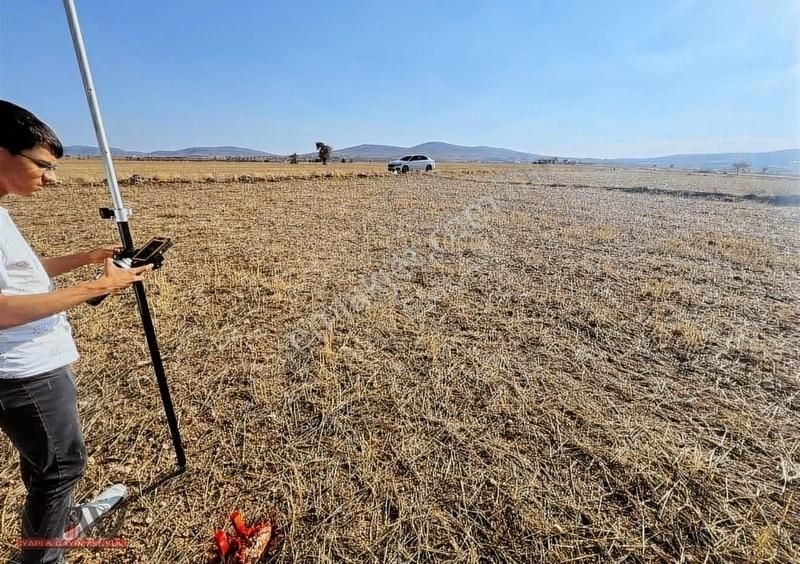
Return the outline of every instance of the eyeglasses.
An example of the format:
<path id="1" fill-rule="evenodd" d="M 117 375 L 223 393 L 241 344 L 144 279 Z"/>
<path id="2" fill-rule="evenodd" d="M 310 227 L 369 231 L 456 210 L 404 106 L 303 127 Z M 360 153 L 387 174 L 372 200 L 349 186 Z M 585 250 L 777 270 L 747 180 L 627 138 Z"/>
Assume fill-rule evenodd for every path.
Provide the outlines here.
<path id="1" fill-rule="evenodd" d="M 19 155 L 24 157 L 33 163 L 38 167 L 42 169 L 47 172 L 54 172 L 57 168 L 57 164 L 50 162 L 34 158 L 24 153 L 18 153 Z"/>

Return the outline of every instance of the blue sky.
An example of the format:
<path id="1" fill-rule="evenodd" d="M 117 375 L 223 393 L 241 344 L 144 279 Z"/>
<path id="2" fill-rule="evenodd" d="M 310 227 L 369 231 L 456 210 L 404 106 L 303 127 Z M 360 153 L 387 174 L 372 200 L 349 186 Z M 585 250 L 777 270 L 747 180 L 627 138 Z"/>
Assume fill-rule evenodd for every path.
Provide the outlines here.
<path id="1" fill-rule="evenodd" d="M 340 148 L 368 142 L 406 146 L 434 140 L 467 145 L 488 145 L 559 156 L 631 157 L 690 152 L 762 151 L 800 147 L 800 0 L 682 0 L 655 2 L 589 1 L 407 1 L 273 2 L 250 0 L 76 0 L 110 144 L 126 149 L 151 150 L 213 145 L 238 145 L 282 154 L 313 151 L 316 139 Z M 61 0 L 0 0 L 0 96 L 29 108 L 55 128 L 66 144 L 96 144 Z"/>

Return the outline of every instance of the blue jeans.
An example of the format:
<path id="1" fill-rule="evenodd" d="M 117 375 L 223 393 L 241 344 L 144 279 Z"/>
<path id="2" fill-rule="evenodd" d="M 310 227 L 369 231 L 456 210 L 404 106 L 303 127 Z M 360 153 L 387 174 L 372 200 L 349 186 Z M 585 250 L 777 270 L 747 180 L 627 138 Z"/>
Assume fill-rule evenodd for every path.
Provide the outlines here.
<path id="1" fill-rule="evenodd" d="M 77 393 L 74 376 L 71 367 L 67 366 L 29 378 L 0 379 L 0 427 L 19 452 L 21 477 L 27 491 L 27 495 L 23 513 L 22 539 L 62 539 L 69 511 L 73 504 L 74 486 L 83 475 L 86 463 L 86 454 L 77 407 Z M 58 547 L 22 548 L 22 563 L 53 563 L 63 561 L 64 548 Z"/>

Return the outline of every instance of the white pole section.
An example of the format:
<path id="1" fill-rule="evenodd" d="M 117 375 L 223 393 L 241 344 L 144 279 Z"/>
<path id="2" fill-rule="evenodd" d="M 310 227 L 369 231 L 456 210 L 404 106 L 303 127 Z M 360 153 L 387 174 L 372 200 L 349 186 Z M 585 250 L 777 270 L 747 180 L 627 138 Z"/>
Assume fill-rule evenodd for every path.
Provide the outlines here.
<path id="1" fill-rule="evenodd" d="M 73 0 L 64 0 L 65 9 L 82 77 L 87 98 L 89 104 L 97 139 L 106 172 L 109 191 L 113 202 L 115 219 L 117 223 L 127 222 L 133 211 L 124 206 L 121 194 L 118 185 L 110 148 L 108 144 L 85 49 L 76 9 Z"/>

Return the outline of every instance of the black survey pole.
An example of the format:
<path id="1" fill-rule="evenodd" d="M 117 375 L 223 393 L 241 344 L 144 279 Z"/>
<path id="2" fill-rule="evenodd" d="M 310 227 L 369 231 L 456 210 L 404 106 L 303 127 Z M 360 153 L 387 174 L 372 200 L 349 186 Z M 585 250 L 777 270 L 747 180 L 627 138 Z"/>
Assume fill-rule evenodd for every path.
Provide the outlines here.
<path id="1" fill-rule="evenodd" d="M 109 191 L 114 205 L 113 214 L 125 251 L 132 251 L 134 247 L 128 221 L 132 211 L 124 206 L 118 185 L 116 175 L 99 108 L 86 54 L 77 14 L 73 0 L 64 0 L 64 5 L 83 82 L 105 168 Z M 186 460 L 179 429 L 165 374 L 153 323 L 148 304 L 143 283 L 135 282 L 133 286 L 143 327 L 175 451 L 179 471 L 186 469 Z"/>

